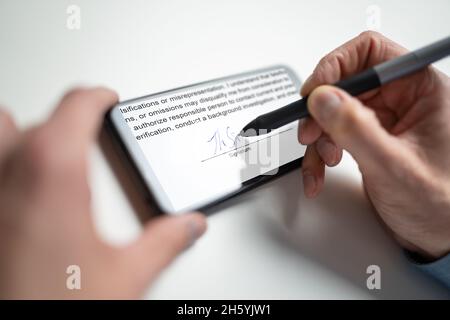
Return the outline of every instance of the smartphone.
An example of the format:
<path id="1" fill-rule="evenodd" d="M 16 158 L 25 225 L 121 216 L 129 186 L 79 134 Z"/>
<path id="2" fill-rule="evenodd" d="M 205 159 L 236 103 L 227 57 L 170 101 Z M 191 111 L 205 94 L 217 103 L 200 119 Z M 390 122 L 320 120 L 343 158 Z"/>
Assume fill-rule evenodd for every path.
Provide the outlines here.
<path id="1" fill-rule="evenodd" d="M 137 177 L 143 194 L 160 213 L 177 214 L 194 210 L 205 210 L 281 175 L 300 166 L 306 148 L 298 143 L 297 134 L 298 121 L 286 125 L 261 136 L 244 138 L 238 134 L 247 123 L 262 114 L 284 106 L 298 99 L 301 82 L 292 69 L 282 64 L 270 67 L 208 81 L 141 97 L 121 102 L 111 108 L 106 116 L 106 127 L 123 158 Z"/>

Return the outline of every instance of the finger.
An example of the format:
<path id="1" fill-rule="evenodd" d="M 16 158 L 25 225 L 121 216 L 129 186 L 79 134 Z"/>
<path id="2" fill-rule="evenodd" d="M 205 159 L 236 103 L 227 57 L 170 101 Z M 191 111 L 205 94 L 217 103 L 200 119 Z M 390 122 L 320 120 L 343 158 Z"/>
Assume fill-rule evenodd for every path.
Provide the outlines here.
<path id="1" fill-rule="evenodd" d="M 407 52 L 407 50 L 379 33 L 371 31 L 365 31 L 357 37 L 349 41 L 340 47 L 334 50 L 321 59 L 310 77 L 304 82 L 301 92 L 302 96 L 308 95 L 313 89 L 322 84 L 332 84 L 342 79 L 359 72 L 384 61 L 394 58 Z M 369 94 L 371 95 L 375 94 L 375 91 Z"/>
<path id="2" fill-rule="evenodd" d="M 301 119 L 299 124 L 298 131 L 298 139 L 300 144 L 307 145 L 312 144 L 320 137 L 322 133 L 322 129 L 318 126 L 315 120 L 311 118 L 303 118 L 305 119 Z"/>
<path id="3" fill-rule="evenodd" d="M 402 147 L 399 142 L 382 127 L 375 115 L 374 111 L 362 105 L 360 101 L 352 97 L 343 91 L 335 87 L 329 86 L 320 86 L 311 93 L 308 103 L 308 107 L 312 116 L 329 136 L 340 146 L 349 151 L 356 160 L 360 166 L 368 168 L 378 167 L 379 164 L 387 163 Z"/>
<path id="4" fill-rule="evenodd" d="M 118 101 L 118 97 L 116 93 L 108 89 L 99 87 L 91 89 L 75 89 L 66 94 L 50 119 L 48 125 L 53 133 L 54 140 L 64 145 L 70 144 L 70 149 L 77 152 L 81 149 L 88 147 L 95 138 L 103 121 L 103 117 L 106 111 Z"/>
<path id="5" fill-rule="evenodd" d="M 18 130 L 13 119 L 10 114 L 6 111 L 0 107 L 0 161 L 7 155 L 10 150 L 17 140 L 18 134 Z"/>
<path id="6" fill-rule="evenodd" d="M 332 139 L 328 135 L 324 134 L 316 141 L 315 146 L 319 155 L 326 165 L 330 167 L 336 166 L 340 162 L 342 158 L 342 148 L 338 147 Z"/>
<path id="7" fill-rule="evenodd" d="M 128 262 L 127 271 L 130 275 L 131 279 L 135 279 L 136 286 L 141 286 L 145 288 L 151 280 L 179 254 L 196 241 L 206 230 L 206 219 L 201 213 L 193 213 L 180 216 L 168 217 L 163 217 L 151 222 L 146 226 L 142 236 L 133 244 L 128 248 L 125 249 L 125 255 L 124 259 Z"/>
<path id="8" fill-rule="evenodd" d="M 318 153 L 314 145 L 309 145 L 306 150 L 304 157 L 302 161 L 302 173 L 303 177 L 304 193 L 306 197 L 311 198 L 317 196 L 323 187 L 325 170 L 325 165 Z"/>

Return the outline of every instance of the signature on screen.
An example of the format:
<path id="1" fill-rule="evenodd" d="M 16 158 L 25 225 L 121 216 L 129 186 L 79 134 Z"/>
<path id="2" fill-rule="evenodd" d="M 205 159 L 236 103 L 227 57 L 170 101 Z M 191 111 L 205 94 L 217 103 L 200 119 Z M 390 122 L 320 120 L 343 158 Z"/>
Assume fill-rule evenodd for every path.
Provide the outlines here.
<path id="1" fill-rule="evenodd" d="M 218 153 L 225 152 L 237 148 L 242 140 L 242 138 L 234 130 L 227 126 L 226 128 L 222 128 L 216 129 L 212 136 L 207 140 L 208 145 L 212 146 L 213 150 L 214 150 L 213 155 L 220 154 Z"/>

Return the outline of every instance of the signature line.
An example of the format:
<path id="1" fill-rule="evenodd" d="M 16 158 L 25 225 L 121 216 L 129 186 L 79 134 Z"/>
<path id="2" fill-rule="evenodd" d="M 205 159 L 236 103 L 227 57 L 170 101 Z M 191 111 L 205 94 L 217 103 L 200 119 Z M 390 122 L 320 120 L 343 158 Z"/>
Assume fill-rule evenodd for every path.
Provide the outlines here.
<path id="1" fill-rule="evenodd" d="M 294 128 L 290 128 L 276 134 L 270 135 L 266 137 L 262 138 L 259 139 L 250 143 L 248 143 L 244 145 L 227 151 L 210 157 L 205 159 L 201 160 L 201 162 L 204 162 L 212 159 L 229 153 L 246 147 L 250 145 L 254 144 L 258 142 L 275 136 L 284 133 L 293 129 Z"/>

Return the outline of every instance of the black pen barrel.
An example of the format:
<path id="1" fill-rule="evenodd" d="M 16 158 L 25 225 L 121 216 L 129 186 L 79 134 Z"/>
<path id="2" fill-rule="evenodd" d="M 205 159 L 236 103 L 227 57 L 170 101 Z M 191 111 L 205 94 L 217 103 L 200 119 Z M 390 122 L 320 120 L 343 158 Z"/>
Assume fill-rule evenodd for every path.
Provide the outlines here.
<path id="1" fill-rule="evenodd" d="M 447 57 L 450 53 L 450 36 L 439 41 L 417 50 L 382 63 L 334 84 L 351 95 L 356 96 L 369 91 L 390 82 L 418 71 L 438 60 Z M 269 131 L 280 127 L 309 115 L 307 106 L 308 96 L 305 97 L 286 106 L 260 116 L 252 122 L 246 127 L 252 127 L 258 131 L 264 129 Z"/>
<path id="2" fill-rule="evenodd" d="M 258 121 L 259 129 L 265 129 L 270 130 L 275 129 L 309 115 L 307 107 L 307 97 L 296 101 L 284 107 L 267 113 L 259 117 L 258 116 Z"/>
<path id="3" fill-rule="evenodd" d="M 259 117 L 258 122 L 259 129 L 263 129 L 272 130 L 310 115 L 307 106 L 308 96 L 307 96 L 284 107 L 267 113 Z M 380 84 L 378 76 L 374 69 L 369 69 L 350 78 L 339 81 L 334 85 L 353 95 L 357 95 L 380 86 Z"/>
<path id="4" fill-rule="evenodd" d="M 355 96 L 376 88 L 381 85 L 378 75 L 374 69 L 370 68 L 360 73 L 350 77 L 342 80 L 334 84 L 334 86 L 338 87 L 343 90 L 352 95 Z"/>

